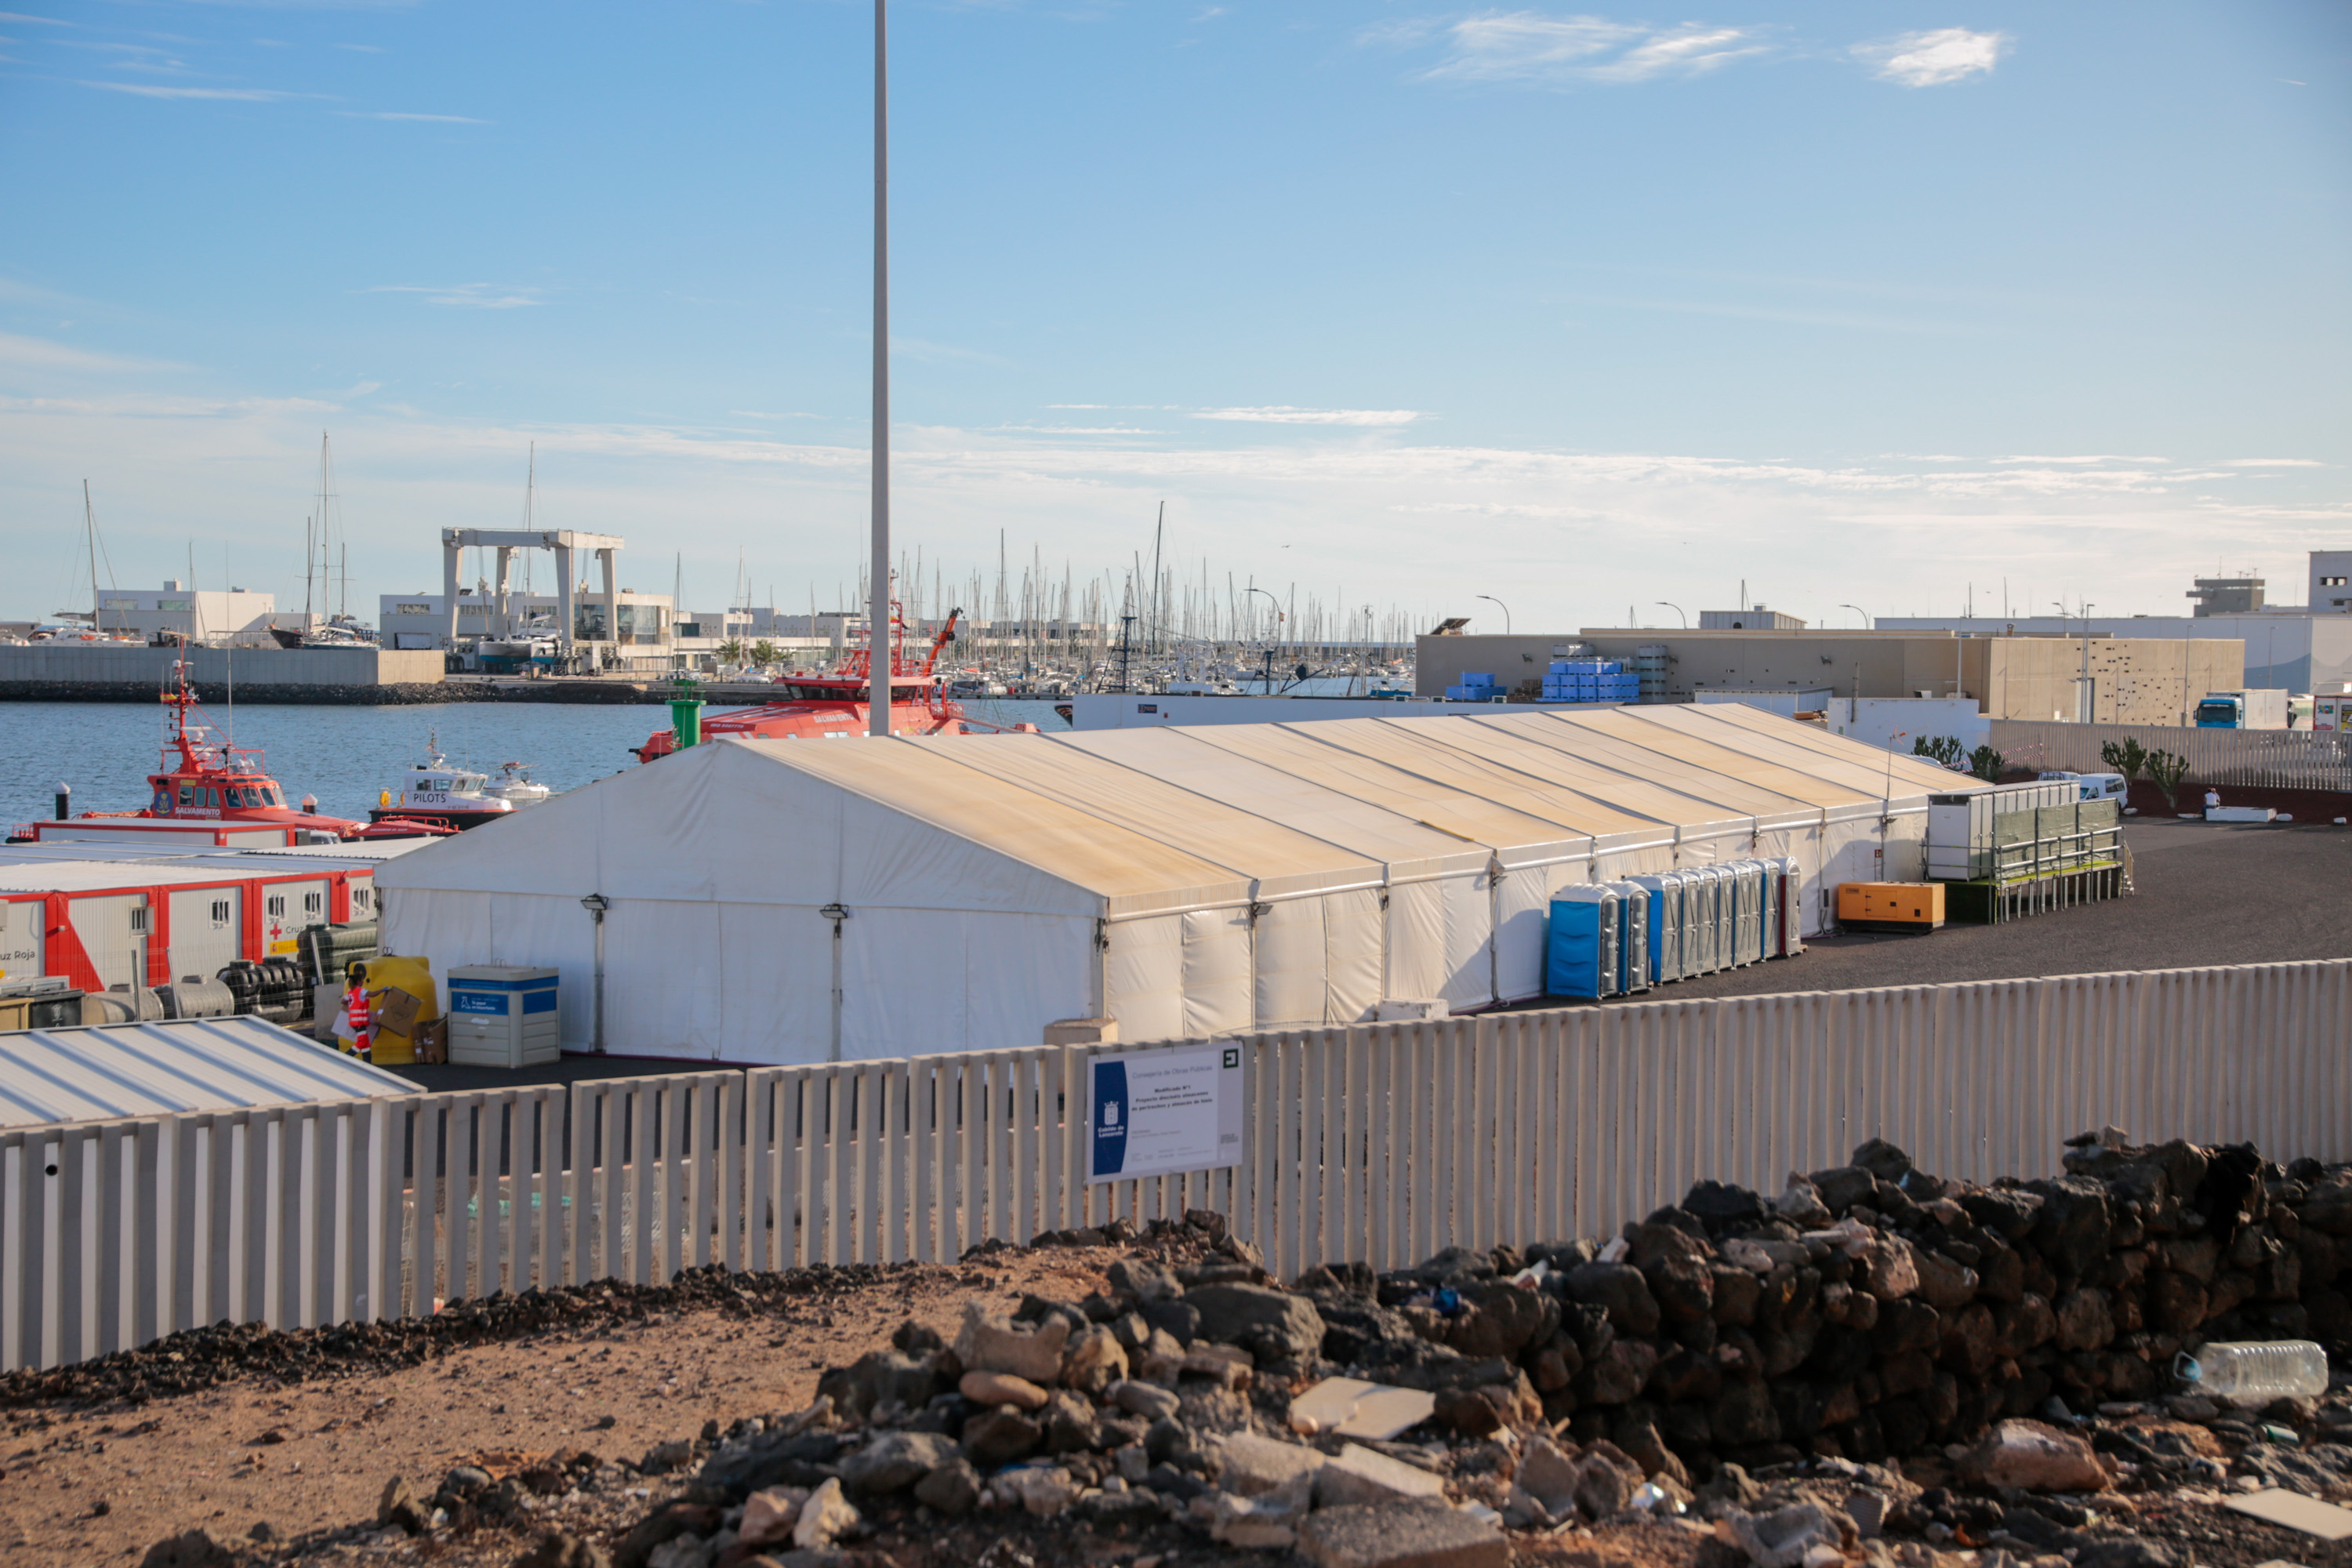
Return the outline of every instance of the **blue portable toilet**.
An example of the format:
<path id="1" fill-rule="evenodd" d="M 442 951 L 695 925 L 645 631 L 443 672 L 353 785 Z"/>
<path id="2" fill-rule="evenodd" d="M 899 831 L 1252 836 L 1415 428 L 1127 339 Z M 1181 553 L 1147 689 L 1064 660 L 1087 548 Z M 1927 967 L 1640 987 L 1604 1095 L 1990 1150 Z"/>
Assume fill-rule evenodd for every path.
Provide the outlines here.
<path id="1" fill-rule="evenodd" d="M 1621 894 L 1608 884 L 1581 884 L 1561 889 L 1551 900 L 1547 932 L 1546 991 L 1550 995 L 1597 999 L 1617 994 L 1621 986 L 1621 961 L 1618 948 Z"/>

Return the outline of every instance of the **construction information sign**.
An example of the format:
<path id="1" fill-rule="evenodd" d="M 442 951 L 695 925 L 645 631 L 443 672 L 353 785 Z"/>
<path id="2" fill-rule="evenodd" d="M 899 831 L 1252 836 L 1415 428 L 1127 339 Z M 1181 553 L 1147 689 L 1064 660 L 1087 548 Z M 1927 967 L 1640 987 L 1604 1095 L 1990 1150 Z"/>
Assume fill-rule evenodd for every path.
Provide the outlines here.
<path id="1" fill-rule="evenodd" d="M 1092 1058 L 1089 1062 L 1090 1182 L 1101 1182 L 1232 1167 L 1242 1158 L 1244 1054 L 1238 1043 L 1214 1042 L 1207 1046 Z"/>

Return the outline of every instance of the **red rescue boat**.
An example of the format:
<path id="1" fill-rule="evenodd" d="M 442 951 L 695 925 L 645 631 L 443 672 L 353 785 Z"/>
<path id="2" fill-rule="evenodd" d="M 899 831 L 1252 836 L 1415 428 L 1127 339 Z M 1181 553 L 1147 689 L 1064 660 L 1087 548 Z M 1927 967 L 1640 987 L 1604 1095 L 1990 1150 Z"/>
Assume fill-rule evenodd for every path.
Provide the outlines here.
<path id="1" fill-rule="evenodd" d="M 779 677 L 775 682 L 788 693 L 786 700 L 703 717 L 698 723 L 702 739 L 728 736 L 748 739 L 812 739 L 866 734 L 868 721 L 872 638 L 869 633 L 864 645 L 851 647 L 837 668 L 821 673 Z M 952 610 L 918 663 L 905 647 L 905 624 L 894 601 L 891 619 L 892 734 L 904 736 L 945 735 L 999 730 L 1001 726 L 967 719 L 961 705 L 948 696 L 935 665 L 941 651 L 951 638 L 961 610 Z M 681 749 L 675 728 L 656 731 L 633 754 L 646 763 Z M 901 696 L 911 686 L 916 695 Z"/>
<path id="2" fill-rule="evenodd" d="M 149 775 L 151 803 L 137 811 L 87 811 L 72 820 L 83 824 L 114 819 L 128 824 L 162 819 L 274 826 L 331 833 L 344 840 L 446 835 L 454 830 L 442 826 L 408 820 L 371 823 L 332 817 L 289 807 L 281 786 L 267 773 L 261 750 L 232 745 L 211 726 L 190 686 L 184 644 L 175 666 L 176 689 L 163 693 L 163 702 L 173 710 L 157 774 Z"/>

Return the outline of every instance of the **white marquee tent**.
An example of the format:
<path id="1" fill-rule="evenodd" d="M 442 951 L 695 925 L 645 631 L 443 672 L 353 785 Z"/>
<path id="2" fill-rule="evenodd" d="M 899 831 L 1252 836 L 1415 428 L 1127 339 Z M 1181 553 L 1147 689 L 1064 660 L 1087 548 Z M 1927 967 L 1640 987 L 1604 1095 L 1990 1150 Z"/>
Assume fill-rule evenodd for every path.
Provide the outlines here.
<path id="1" fill-rule="evenodd" d="M 607 1047 L 625 1054 L 739 1062 L 803 1062 L 1032 1045 L 1055 1018 L 1110 1016 L 1129 1041 L 1361 1021 L 1382 998 L 1443 997 L 1457 1011 L 1540 994 L 1548 900 L 1562 885 L 1759 855 L 1796 860 L 1805 930 L 1819 930 L 1836 881 L 1919 876 L 1927 795 L 1970 785 L 1943 770 L 1736 705 L 1570 711 L 1519 707 L 1448 717 L 818 743 L 719 740 L 588 786 L 387 865 L 377 876 L 387 952 L 428 957 L 437 975 L 463 963 L 558 966 L 563 1040 L 576 1050 L 590 1038 L 594 926 L 580 900 L 605 897 Z"/>

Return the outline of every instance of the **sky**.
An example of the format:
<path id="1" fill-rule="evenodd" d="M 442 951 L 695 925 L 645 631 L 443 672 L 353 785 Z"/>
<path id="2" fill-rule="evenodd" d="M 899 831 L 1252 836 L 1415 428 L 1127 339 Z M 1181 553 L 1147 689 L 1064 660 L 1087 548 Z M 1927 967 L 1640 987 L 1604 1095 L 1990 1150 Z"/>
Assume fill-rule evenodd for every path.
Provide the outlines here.
<path id="1" fill-rule="evenodd" d="M 1761 602 L 1819 623 L 2095 602 L 2098 614 L 2182 614 L 2193 574 L 2255 568 L 2299 603 L 2305 550 L 2352 544 L 2352 9 L 2332 3 L 2002 5 L 1963 0 L 1636 9 L 1448 9 L 1411 0 L 903 0 L 891 11 L 894 541 L 955 575 L 1034 557 L 1083 578 L 1149 553 L 1159 507 L 1183 574 L 1500 625 L 1565 629 Z M 115 1 L 0 15 L 0 618 L 88 605 L 83 481 L 115 584 L 237 584 L 299 607 L 322 432 L 331 435 L 355 605 L 438 586 L 441 527 L 520 527 L 535 444 L 538 523 L 623 534 L 623 584 L 715 607 L 742 575 L 786 606 L 845 599 L 866 551 L 873 12 L 849 0 L 484 5 Z"/>

